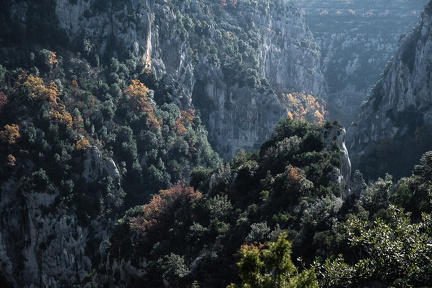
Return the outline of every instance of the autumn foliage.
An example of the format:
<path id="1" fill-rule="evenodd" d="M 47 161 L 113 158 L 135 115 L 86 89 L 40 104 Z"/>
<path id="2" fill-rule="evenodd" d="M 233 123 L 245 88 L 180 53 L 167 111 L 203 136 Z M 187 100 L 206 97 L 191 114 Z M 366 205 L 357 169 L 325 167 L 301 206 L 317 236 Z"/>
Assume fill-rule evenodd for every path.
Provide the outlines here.
<path id="1" fill-rule="evenodd" d="M 176 120 L 176 124 L 174 128 L 175 133 L 178 135 L 184 135 L 186 132 L 187 131 L 186 126 L 193 121 L 195 113 L 195 109 L 191 108 L 187 111 L 183 110 L 181 112 L 181 117 L 180 117 Z"/>
<path id="2" fill-rule="evenodd" d="M 80 151 L 84 151 L 88 149 L 90 146 L 90 142 L 85 138 L 83 138 L 79 140 L 75 143 L 75 146 L 74 144 L 76 150 Z"/>
<path id="3" fill-rule="evenodd" d="M 132 80 L 130 85 L 126 88 L 125 94 L 129 97 L 131 106 L 133 110 L 146 112 L 147 116 L 147 120 L 152 128 L 157 129 L 161 124 L 154 114 L 154 109 L 149 98 L 149 89 L 142 83 L 138 80 Z"/>
<path id="4" fill-rule="evenodd" d="M 314 96 L 295 92 L 297 93 L 282 94 L 281 99 L 287 109 L 287 113 L 289 118 L 295 120 L 304 120 L 313 122 L 318 123 L 323 123 L 325 119 L 326 112 L 324 107 L 325 103 L 322 103 L 316 98 Z"/>
<path id="5" fill-rule="evenodd" d="M 73 123 L 71 114 L 67 110 L 65 105 L 60 103 L 60 92 L 57 86 L 54 82 L 49 83 L 47 86 L 44 84 L 43 79 L 37 76 L 31 75 L 22 75 L 21 79 L 25 80 L 24 81 L 22 86 L 29 96 L 31 100 L 47 101 L 50 108 L 49 114 L 54 121 L 66 125 L 67 127 L 71 127 Z"/>
<path id="6" fill-rule="evenodd" d="M 164 216 L 172 212 L 180 207 L 187 207 L 194 202 L 202 198 L 202 193 L 198 191 L 195 191 L 193 187 L 189 187 L 181 184 L 178 184 L 166 190 L 161 190 L 158 195 L 154 195 L 150 202 L 143 206 L 142 215 L 131 219 L 130 224 L 131 228 L 138 230 L 140 232 L 145 233 L 161 224 L 164 220 Z"/>
<path id="7" fill-rule="evenodd" d="M 25 81 L 23 85 L 24 88 L 27 92 L 31 99 L 37 100 L 41 100 L 47 97 L 46 90 L 46 88 L 44 84 L 43 79 L 37 76 L 31 75 L 29 75 Z"/>
<path id="8" fill-rule="evenodd" d="M 8 103 L 8 99 L 6 95 L 2 92 L 0 92 L 0 113 L 2 112 L 7 105 Z"/>
<path id="9" fill-rule="evenodd" d="M 20 134 L 19 127 L 17 124 L 7 124 L 4 126 L 4 130 L 0 131 L 0 139 L 5 143 L 11 145 L 16 144 L 16 143 L 21 136 Z"/>

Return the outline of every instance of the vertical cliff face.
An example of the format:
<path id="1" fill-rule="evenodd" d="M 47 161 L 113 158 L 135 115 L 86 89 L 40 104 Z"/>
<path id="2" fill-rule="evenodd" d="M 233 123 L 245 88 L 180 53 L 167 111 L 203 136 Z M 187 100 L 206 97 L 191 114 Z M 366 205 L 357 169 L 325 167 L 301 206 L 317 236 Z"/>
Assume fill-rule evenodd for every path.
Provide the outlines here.
<path id="1" fill-rule="evenodd" d="M 249 149 L 258 145 L 267 137 L 277 121 L 285 114 L 285 110 L 277 100 L 277 93 L 304 92 L 326 98 L 326 85 L 320 67 L 320 52 L 301 15 L 292 5 L 282 1 L 275 4 L 271 1 L 259 3 L 240 2 L 236 4 L 211 3 L 207 1 L 186 1 L 180 4 L 169 1 L 134 1 L 112 2 L 103 5 L 98 1 L 57 1 L 56 10 L 61 26 L 82 48 L 85 53 L 103 53 L 110 49 L 115 49 L 119 55 L 132 55 L 140 61 L 145 61 L 158 77 L 167 77 L 180 87 L 177 102 L 184 106 L 193 105 L 201 111 L 201 116 L 209 131 L 209 140 L 224 158 L 231 158 L 239 148 Z"/>
<path id="2" fill-rule="evenodd" d="M 411 35 L 404 38 L 398 51 L 385 70 L 381 79 L 375 84 L 368 99 L 362 106 L 362 111 L 358 120 L 350 129 L 349 147 L 352 151 L 356 162 L 365 168 L 365 161 L 369 159 L 381 162 L 377 166 L 383 169 L 389 166 L 394 166 L 400 167 L 401 171 L 396 171 L 390 167 L 388 171 L 400 176 L 407 174 L 412 164 L 409 159 L 418 159 L 423 152 L 430 148 L 431 139 L 430 134 L 430 125 L 432 124 L 431 95 L 432 40 L 431 33 L 432 26 L 431 5 L 429 2 L 423 14 L 421 22 L 413 31 Z"/>
<path id="3" fill-rule="evenodd" d="M 14 287 L 62 287 L 83 284 L 91 274 L 95 264 L 95 258 L 98 253 L 99 244 L 108 239 L 110 227 L 114 224 L 112 219 L 106 219 L 102 216 L 91 220 L 84 221 L 79 217 L 80 213 L 64 205 L 58 205 L 65 200 L 60 198 L 59 187 L 52 186 L 45 189 L 38 189 L 46 176 L 44 170 L 39 170 L 38 175 L 31 183 L 18 183 L 11 179 L 1 184 L 2 194 L 0 200 L 1 217 L 0 226 L 0 256 L 1 270 L 8 283 Z M 120 175 L 112 159 L 102 157 L 97 148 L 92 147 L 87 154 L 82 175 L 75 175 L 76 179 L 82 178 L 86 185 L 92 185 L 107 176 L 119 181 Z M 75 207 L 79 210 L 84 207 Z M 118 187 L 113 190 L 118 192 Z M 33 165 L 30 161 L 27 165 Z"/>
<path id="4" fill-rule="evenodd" d="M 329 97 L 334 115 L 329 115 L 341 121 L 348 126 L 354 121 L 361 103 L 369 92 L 370 88 L 378 79 L 386 64 L 396 52 L 400 44 L 399 40 L 402 34 L 409 34 L 412 27 L 418 23 L 420 15 L 427 0 L 408 1 L 402 0 L 389 1 L 383 0 L 326 1 L 310 0 L 300 0 L 296 2 L 304 15 L 306 22 L 310 28 L 321 50 L 321 65 L 328 85 Z"/>

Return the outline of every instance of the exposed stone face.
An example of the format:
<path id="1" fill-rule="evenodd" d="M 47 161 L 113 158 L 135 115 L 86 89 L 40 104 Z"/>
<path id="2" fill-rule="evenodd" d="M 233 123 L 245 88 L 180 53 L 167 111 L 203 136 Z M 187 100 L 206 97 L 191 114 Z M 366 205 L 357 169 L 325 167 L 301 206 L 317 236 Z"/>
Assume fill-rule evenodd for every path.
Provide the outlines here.
<path id="1" fill-rule="evenodd" d="M 373 88 L 368 100 L 363 103 L 361 113 L 357 122 L 353 123 L 349 130 L 348 147 L 357 160 L 371 148 L 378 143 L 384 144 L 383 140 L 388 139 L 387 150 L 392 151 L 392 139 L 404 140 L 408 137 L 420 137 L 416 140 L 428 141 L 427 137 L 421 134 L 422 129 L 432 123 L 432 112 L 431 108 L 432 100 L 432 94 L 431 90 L 432 84 L 431 70 L 432 64 L 432 16 L 429 8 L 430 3 L 422 15 L 422 20 L 419 25 L 410 36 L 404 38 L 400 47 L 396 54 L 385 70 L 382 77 Z M 414 147 L 404 147 L 405 152 Z M 395 160 L 402 155 L 394 155 Z M 417 151 L 420 156 L 421 151 Z"/>
<path id="2" fill-rule="evenodd" d="M 56 205 L 58 194 L 40 193 L 33 191 L 24 191 L 11 180 L 4 183 L 1 188 L 2 194 L 0 205 L 1 213 L 0 232 L 0 258 L 3 274 L 14 287 L 30 287 L 45 286 L 58 287 L 78 283 L 84 279 L 87 274 L 91 272 L 91 262 L 85 251 L 88 240 L 88 228 L 82 227 L 77 224 L 76 216 L 63 213 Z"/>
<path id="3" fill-rule="evenodd" d="M 97 252 L 88 248 L 94 245 L 98 245 L 109 238 L 110 234 L 108 232 L 114 224 L 112 220 L 101 217 L 86 223 L 80 221 L 73 207 L 66 207 L 62 202 L 59 191 L 56 186 L 52 192 L 40 192 L 18 184 L 13 179 L 1 184 L 0 211 L 0 256 L 1 272 L 13 287 L 59 287 L 72 286 L 82 282 L 94 269 L 93 259 Z M 102 157 L 98 149 L 93 147 L 88 150 L 83 179 L 87 182 L 95 182 L 106 176 L 111 176 L 115 183 L 120 184 L 120 176 L 115 164 L 111 159 Z"/>
<path id="4" fill-rule="evenodd" d="M 200 110 L 201 114 L 201 118 L 206 125 L 209 132 L 209 139 L 213 140 L 215 150 L 219 152 L 222 157 L 227 158 L 232 158 L 238 149 L 249 149 L 258 148 L 263 141 L 270 136 L 273 130 L 275 123 L 285 115 L 285 111 L 279 103 L 276 95 L 269 92 L 260 94 L 248 87 L 228 86 L 220 79 L 221 73 L 220 69 L 213 68 L 203 62 L 196 67 L 197 80 L 194 88 L 194 92 L 192 100 Z"/>
<path id="5" fill-rule="evenodd" d="M 334 105 L 331 117 L 342 122 L 345 126 L 349 126 L 359 112 L 359 107 L 382 72 L 386 64 L 396 52 L 399 47 L 401 35 L 410 33 L 412 27 L 417 24 L 424 6 L 429 0 L 408 1 L 402 0 L 389 1 L 385 0 L 361 0 L 341 1 L 299 0 L 295 3 L 302 11 L 307 24 L 310 28 L 321 51 L 321 66 L 328 85 L 329 101 Z"/>
<path id="6" fill-rule="evenodd" d="M 334 141 L 340 150 L 342 163 L 341 169 L 335 168 L 334 175 L 334 181 L 338 183 L 344 191 L 346 196 L 349 192 L 349 187 L 351 172 L 351 163 L 348 151 L 345 143 L 346 131 L 344 127 L 337 125 L 333 125 L 331 129 L 327 129 L 325 132 L 325 139 L 328 146 Z"/>
<path id="7" fill-rule="evenodd" d="M 111 177 L 117 188 L 121 187 L 120 186 L 120 174 L 118 169 L 115 163 L 111 158 L 107 158 L 102 156 L 100 151 L 96 146 L 91 146 L 86 152 L 86 158 L 84 162 L 84 170 L 82 176 L 87 183 L 91 183 L 103 177 Z"/>

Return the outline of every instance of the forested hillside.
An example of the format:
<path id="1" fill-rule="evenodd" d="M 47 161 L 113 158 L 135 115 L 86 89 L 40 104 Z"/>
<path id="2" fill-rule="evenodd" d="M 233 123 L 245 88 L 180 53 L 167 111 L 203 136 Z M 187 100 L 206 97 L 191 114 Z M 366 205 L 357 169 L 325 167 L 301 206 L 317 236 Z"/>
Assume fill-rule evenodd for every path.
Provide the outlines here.
<path id="1" fill-rule="evenodd" d="M 320 50 L 295 3 L 290 1 L 124 0 L 72 0 L 40 1 L 13 0 L 0 2 L 0 212 L 0 287 L 429 287 L 431 282 L 430 260 L 432 256 L 431 184 L 432 153 L 419 154 L 411 176 L 393 181 L 389 174 L 373 174 L 366 168 L 367 178 L 378 180 L 366 183 L 360 171 L 353 171 L 345 142 L 346 130 L 340 123 L 326 121 L 327 88 L 320 65 Z M 419 50 L 414 44 L 427 39 L 427 30 L 422 28 L 421 37 L 414 33 L 405 51 Z M 413 60 L 407 51 L 403 63 L 414 69 L 420 60 Z M 381 107 L 374 93 L 365 107 Z"/>

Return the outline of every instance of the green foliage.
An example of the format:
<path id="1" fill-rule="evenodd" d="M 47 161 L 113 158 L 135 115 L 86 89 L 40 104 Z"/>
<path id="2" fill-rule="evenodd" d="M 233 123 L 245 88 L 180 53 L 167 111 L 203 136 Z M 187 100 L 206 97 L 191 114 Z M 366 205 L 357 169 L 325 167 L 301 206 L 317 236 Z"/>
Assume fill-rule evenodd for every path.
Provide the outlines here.
<path id="1" fill-rule="evenodd" d="M 268 242 L 267 247 L 263 246 L 246 245 L 242 246 L 239 253 L 241 259 L 237 263 L 239 273 L 242 283 L 238 286 L 232 284 L 228 287 L 276 287 L 280 288 L 285 287 L 318 287 L 318 282 L 313 268 L 309 270 L 304 270 L 299 273 L 291 260 L 291 243 L 286 239 L 287 235 L 283 233 L 278 236 L 277 242 Z"/>
<path id="2" fill-rule="evenodd" d="M 430 263 L 432 255 L 432 241 L 430 215 L 425 213 L 421 222 L 412 224 L 410 213 L 406 213 L 394 206 L 390 206 L 386 211 L 388 220 L 384 220 L 379 218 L 371 223 L 354 218 L 347 222 L 346 226 L 349 239 L 352 246 L 361 248 L 362 254 L 361 258 L 353 264 L 346 264 L 341 256 L 333 260 L 327 260 L 325 264 L 324 283 L 327 287 L 356 286 L 370 287 L 378 285 L 389 287 L 425 287 L 430 285 L 432 273 Z"/>

